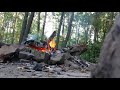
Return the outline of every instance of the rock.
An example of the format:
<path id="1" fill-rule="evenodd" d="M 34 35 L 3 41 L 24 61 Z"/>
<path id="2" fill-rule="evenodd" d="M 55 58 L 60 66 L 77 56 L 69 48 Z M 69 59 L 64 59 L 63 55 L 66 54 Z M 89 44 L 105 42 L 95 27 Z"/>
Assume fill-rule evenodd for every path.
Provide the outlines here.
<path id="1" fill-rule="evenodd" d="M 76 64 L 71 61 L 67 60 L 65 60 L 65 66 L 70 68 L 71 69 L 80 69 L 80 66 Z"/>
<path id="2" fill-rule="evenodd" d="M 47 67 L 45 68 L 47 68 L 49 73 L 54 73 L 54 68 L 53 68 L 49 66 Z"/>
<path id="3" fill-rule="evenodd" d="M 20 59 L 20 62 L 25 63 L 29 63 L 31 61 L 24 59 Z"/>
<path id="4" fill-rule="evenodd" d="M 33 70 L 38 71 L 42 71 L 43 67 L 43 65 L 39 63 L 37 63 L 33 69 Z"/>
<path id="5" fill-rule="evenodd" d="M 13 59 L 14 57 L 14 59 L 19 57 L 17 57 L 18 55 L 18 50 L 19 46 L 17 45 L 11 45 L 9 46 L 5 45 L 1 47 L 0 50 L 0 58 L 1 62 L 3 62 L 12 61 Z"/>
<path id="6" fill-rule="evenodd" d="M 68 76 L 72 77 L 76 77 L 89 78 L 90 76 L 90 74 L 84 73 L 67 73 Z"/>
<path id="7" fill-rule="evenodd" d="M 102 47 L 101 49 L 99 61 L 97 65 L 94 69 L 95 70 L 90 71 L 92 72 L 91 75 L 92 78 L 120 78 L 120 15 L 116 16 L 116 18 L 114 24 L 111 29 L 106 36 Z"/>
<path id="8" fill-rule="evenodd" d="M 58 67 L 54 68 L 54 71 L 59 72 L 63 71 L 62 70 L 62 68 Z"/>
<path id="9" fill-rule="evenodd" d="M 28 52 L 22 51 L 20 52 L 19 53 L 19 57 L 20 59 L 24 59 L 31 60 L 34 56 L 34 54 Z"/>
<path id="10" fill-rule="evenodd" d="M 39 73 L 37 74 L 35 75 L 39 77 L 40 77 L 44 76 L 43 75 Z"/>
<path id="11" fill-rule="evenodd" d="M 51 55 L 50 59 L 49 64 L 64 64 L 64 59 L 65 61 L 64 57 L 64 53 L 60 53 L 62 52 L 59 50 L 56 51 L 56 52 Z"/>

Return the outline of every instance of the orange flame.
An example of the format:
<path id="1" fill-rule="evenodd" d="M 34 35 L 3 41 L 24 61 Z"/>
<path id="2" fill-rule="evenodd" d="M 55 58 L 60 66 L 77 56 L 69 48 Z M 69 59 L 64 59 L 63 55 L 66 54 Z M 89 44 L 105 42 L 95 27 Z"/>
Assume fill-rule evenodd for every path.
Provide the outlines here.
<path id="1" fill-rule="evenodd" d="M 55 48 L 56 44 L 53 38 L 49 43 L 49 44 L 51 48 Z"/>
<path id="2" fill-rule="evenodd" d="M 30 46 L 30 47 L 35 49 L 39 51 L 46 52 L 46 48 L 42 48 L 34 46 Z"/>
<path id="3" fill-rule="evenodd" d="M 52 49 L 56 50 L 55 46 L 56 48 L 56 44 L 53 38 L 52 40 L 48 42 L 48 51 L 51 52 L 51 48 L 54 48 Z M 39 51 L 46 52 L 46 48 L 44 47 L 37 47 L 33 45 L 30 45 L 32 46 L 28 46 L 35 49 Z"/>
<path id="4" fill-rule="evenodd" d="M 48 44 L 48 49 L 49 53 L 51 51 L 50 48 L 50 47 L 54 49 L 55 50 L 56 50 L 55 48 L 56 46 L 56 44 L 53 38 L 52 40 L 48 42 L 49 46 Z"/>

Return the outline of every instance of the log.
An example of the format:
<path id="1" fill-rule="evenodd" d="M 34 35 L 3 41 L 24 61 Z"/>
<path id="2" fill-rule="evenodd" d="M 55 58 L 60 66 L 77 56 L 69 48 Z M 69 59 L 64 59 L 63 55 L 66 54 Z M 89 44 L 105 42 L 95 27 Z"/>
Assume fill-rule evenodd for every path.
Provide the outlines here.
<path id="1" fill-rule="evenodd" d="M 76 56 L 80 55 L 86 51 L 87 51 L 87 45 L 85 44 L 80 44 L 76 45 L 75 45 L 71 47 L 70 48 L 69 52 L 72 56 Z"/>
<path id="2" fill-rule="evenodd" d="M 56 35 L 56 31 L 54 31 L 49 38 L 48 41 L 49 43 Z"/>

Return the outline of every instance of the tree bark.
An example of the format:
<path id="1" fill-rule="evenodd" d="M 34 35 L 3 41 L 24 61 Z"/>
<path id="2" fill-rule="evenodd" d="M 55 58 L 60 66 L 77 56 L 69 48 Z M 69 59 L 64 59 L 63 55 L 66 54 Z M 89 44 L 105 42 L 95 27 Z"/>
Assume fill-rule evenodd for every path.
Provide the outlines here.
<path id="1" fill-rule="evenodd" d="M 31 14 L 29 18 L 28 23 L 26 27 L 25 33 L 24 34 L 23 41 L 25 41 L 30 31 L 30 30 L 32 23 L 34 15 L 35 12 L 31 12 Z"/>
<path id="2" fill-rule="evenodd" d="M 39 34 L 40 32 L 40 12 L 38 12 L 38 25 L 37 30 Z"/>
<path id="3" fill-rule="evenodd" d="M 64 36 L 64 20 L 63 23 L 62 32 L 62 36 Z"/>
<path id="4" fill-rule="evenodd" d="M 80 27 L 79 29 L 80 25 L 78 23 L 78 27 L 77 30 L 78 34 L 77 37 L 78 35 L 77 44 L 79 43 L 80 32 L 79 31 Z"/>
<path id="5" fill-rule="evenodd" d="M 109 29 L 110 30 L 113 24 L 114 12 L 111 12 L 110 22 Z"/>
<path id="6" fill-rule="evenodd" d="M 89 28 L 86 28 L 85 31 L 85 42 L 87 45 L 88 37 L 88 32 Z"/>
<path id="7" fill-rule="evenodd" d="M 20 35 L 19 44 L 21 44 L 23 40 L 24 33 L 26 28 L 28 15 L 29 12 L 25 12 L 24 20 L 23 20 L 21 33 Z"/>
<path id="8" fill-rule="evenodd" d="M 17 13 L 16 11 L 14 22 L 13 28 L 12 39 L 12 45 L 14 42 L 15 31 L 17 20 Z"/>
<path id="9" fill-rule="evenodd" d="M 44 33 L 46 21 L 47 13 L 46 11 L 45 14 L 43 25 L 43 30 L 41 40 L 45 39 L 44 38 Z"/>
<path id="10" fill-rule="evenodd" d="M 1 37 L 0 42 L 4 41 L 3 40 L 5 35 L 4 36 L 5 27 L 4 29 L 5 19 L 5 13 L 3 13 L 2 25 L 1 30 L 2 30 L 0 34 L 0 39 Z"/>
<path id="11" fill-rule="evenodd" d="M 56 48 L 58 48 L 59 40 L 61 28 L 62 22 L 63 22 L 64 12 L 62 12 L 61 15 L 59 26 L 57 35 Z"/>
<path id="12" fill-rule="evenodd" d="M 64 45 L 65 48 L 70 37 L 72 25 L 72 22 L 74 18 L 74 12 L 72 12 L 71 15 L 70 22 L 68 24 L 68 30 L 66 38 Z"/>
<path id="13" fill-rule="evenodd" d="M 95 24 L 94 28 L 95 26 L 94 35 L 94 43 L 97 41 L 98 37 L 98 30 L 99 32 L 98 28 L 99 30 L 98 25 L 99 13 L 100 12 L 96 12 L 95 15 Z"/>
<path id="14" fill-rule="evenodd" d="M 64 32 L 65 24 L 64 26 L 65 20 L 65 15 L 63 20 L 62 27 L 62 46 L 61 46 L 62 48 L 64 44 L 64 40 L 65 36 Z"/>

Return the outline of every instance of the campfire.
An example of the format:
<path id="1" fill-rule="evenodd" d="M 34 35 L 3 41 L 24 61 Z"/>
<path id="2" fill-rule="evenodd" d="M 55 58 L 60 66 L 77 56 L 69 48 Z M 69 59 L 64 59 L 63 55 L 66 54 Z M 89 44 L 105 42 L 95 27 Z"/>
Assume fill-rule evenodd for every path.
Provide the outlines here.
<path id="1" fill-rule="evenodd" d="M 87 50 L 87 45 L 85 44 L 79 44 L 68 47 L 63 48 L 59 49 L 56 49 L 56 43 L 54 39 L 54 38 L 56 35 L 56 31 L 54 31 L 48 39 L 49 40 L 43 41 L 38 42 L 34 40 L 28 40 L 24 42 L 24 45 L 10 45 L 2 43 L 0 45 L 0 61 L 5 62 L 9 61 L 22 60 L 34 61 L 38 63 L 42 63 L 42 62 L 48 65 L 64 65 L 76 67 L 82 68 L 84 67 L 88 67 L 88 65 L 85 60 L 80 60 L 79 56 Z M 31 52 L 25 50 L 27 50 L 29 49 L 27 48 L 33 49 L 39 54 L 37 55 L 36 55 Z M 41 55 L 44 54 L 43 56 Z"/>
<path id="2" fill-rule="evenodd" d="M 45 41 L 37 42 L 33 40 L 29 40 L 24 43 L 25 45 L 38 51 L 45 52 L 45 53 L 48 52 L 50 53 L 50 51 L 51 53 L 53 49 L 55 52 L 56 48 L 55 49 L 56 45 L 56 42 L 55 44 L 54 37 L 56 36 L 56 32 L 55 30 L 49 38 L 48 41 Z"/>

